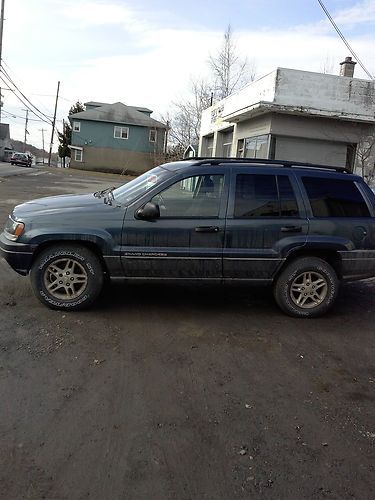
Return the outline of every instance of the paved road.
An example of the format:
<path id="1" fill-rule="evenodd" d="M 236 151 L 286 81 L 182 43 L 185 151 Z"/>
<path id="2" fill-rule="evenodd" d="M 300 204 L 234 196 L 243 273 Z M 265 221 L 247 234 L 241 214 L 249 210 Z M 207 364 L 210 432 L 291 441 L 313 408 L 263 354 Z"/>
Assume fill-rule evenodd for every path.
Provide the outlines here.
<path id="1" fill-rule="evenodd" d="M 343 287 L 336 308 L 326 317 L 314 320 L 299 320 L 286 317 L 277 309 L 268 290 L 139 286 L 111 286 L 92 310 L 78 313 L 66 313 L 48 310 L 34 299 L 27 278 L 18 277 L 0 260 L 0 498 L 9 499 L 222 499 L 375 499 L 375 285 L 372 280 Z M 4 223 L 11 206 L 23 200 L 43 195 L 95 190 L 113 184 L 113 180 L 55 171 L 38 176 L 23 175 L 4 179 L 0 184 L 0 226 Z"/>

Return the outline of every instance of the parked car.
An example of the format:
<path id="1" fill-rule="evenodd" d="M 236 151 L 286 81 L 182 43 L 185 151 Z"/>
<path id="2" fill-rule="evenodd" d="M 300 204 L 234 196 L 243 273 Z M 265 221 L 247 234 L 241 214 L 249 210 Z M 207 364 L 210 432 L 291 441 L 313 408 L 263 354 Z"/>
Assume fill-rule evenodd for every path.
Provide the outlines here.
<path id="1" fill-rule="evenodd" d="M 163 164 L 118 188 L 112 188 L 91 194 L 55 196 L 31 201 L 15 207 L 0 238 L 0 251 L 12 268 L 22 275 L 30 274 L 34 293 L 42 303 L 54 309 L 77 310 L 91 305 L 100 293 L 105 278 L 173 282 L 240 283 L 272 286 L 277 304 L 287 314 L 298 317 L 314 317 L 329 311 L 336 299 L 342 282 L 375 276 L 375 195 L 362 179 L 340 168 L 272 160 L 260 160 L 205 158 Z"/>
<path id="2" fill-rule="evenodd" d="M 28 154 L 15 152 L 11 157 L 11 165 L 19 165 L 24 166 L 31 167 L 32 161 L 32 157 Z"/>

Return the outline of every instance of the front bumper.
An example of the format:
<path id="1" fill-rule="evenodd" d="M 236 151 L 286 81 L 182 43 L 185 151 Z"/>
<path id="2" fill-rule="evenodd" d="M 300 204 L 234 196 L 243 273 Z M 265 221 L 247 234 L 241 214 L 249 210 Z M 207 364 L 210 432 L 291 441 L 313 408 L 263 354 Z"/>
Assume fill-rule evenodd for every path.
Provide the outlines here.
<path id="1" fill-rule="evenodd" d="M 36 247 L 35 246 L 17 242 L 10 241 L 5 237 L 4 233 L 0 233 L 0 257 L 4 258 L 9 265 L 13 269 L 18 273 L 22 275 L 27 275 L 30 269 L 33 257 L 34 252 Z"/>

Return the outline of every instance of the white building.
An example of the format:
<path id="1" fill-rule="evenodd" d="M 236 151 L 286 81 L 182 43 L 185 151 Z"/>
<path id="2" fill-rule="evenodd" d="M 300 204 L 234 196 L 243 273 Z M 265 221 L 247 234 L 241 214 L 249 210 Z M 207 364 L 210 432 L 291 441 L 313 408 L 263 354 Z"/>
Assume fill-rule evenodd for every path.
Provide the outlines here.
<path id="1" fill-rule="evenodd" d="M 365 138 L 374 133 L 375 125 L 375 82 L 352 77 L 355 63 L 349 57 L 341 64 L 340 76 L 280 68 L 265 76 L 249 84 L 240 91 L 218 102 L 203 112 L 199 150 L 199 156 L 264 158 L 309 162 L 329 165 L 353 167 L 358 144 Z"/>

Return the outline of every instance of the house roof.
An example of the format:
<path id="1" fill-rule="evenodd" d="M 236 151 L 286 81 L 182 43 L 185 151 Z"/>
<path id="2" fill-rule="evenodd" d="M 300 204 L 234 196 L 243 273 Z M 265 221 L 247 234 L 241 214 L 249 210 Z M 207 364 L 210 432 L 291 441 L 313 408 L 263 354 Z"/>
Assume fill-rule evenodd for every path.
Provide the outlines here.
<path id="1" fill-rule="evenodd" d="M 146 115 L 143 111 L 152 112 L 146 108 L 139 108 L 132 106 L 127 106 L 120 102 L 109 104 L 97 103 L 92 101 L 85 104 L 88 105 L 97 105 L 96 108 L 80 112 L 69 116 L 69 119 L 80 119 L 85 120 L 106 122 L 119 124 L 134 125 L 150 127 L 166 128 L 166 125 Z"/>

